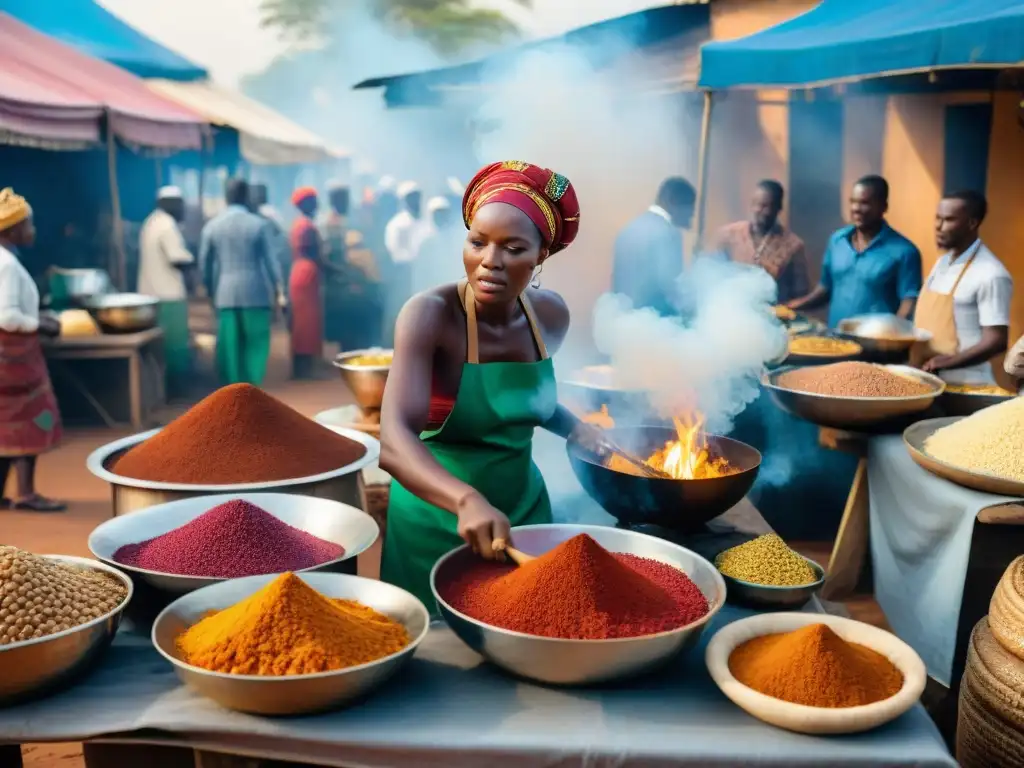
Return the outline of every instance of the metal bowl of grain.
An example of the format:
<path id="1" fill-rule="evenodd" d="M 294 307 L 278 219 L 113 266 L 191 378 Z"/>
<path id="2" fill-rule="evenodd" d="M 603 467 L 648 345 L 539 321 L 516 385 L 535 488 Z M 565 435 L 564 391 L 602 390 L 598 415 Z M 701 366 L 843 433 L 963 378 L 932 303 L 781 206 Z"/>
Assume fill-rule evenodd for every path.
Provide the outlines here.
<path id="1" fill-rule="evenodd" d="M 372 348 L 347 352 L 337 355 L 332 364 L 338 369 L 343 380 L 350 390 L 361 408 L 365 410 L 380 410 L 384 392 L 393 357 L 393 349 Z"/>
<path id="2" fill-rule="evenodd" d="M 806 584 L 781 586 L 761 584 L 738 579 L 723 573 L 723 577 L 727 585 L 729 601 L 740 605 L 764 609 L 798 609 L 807 603 L 821 588 L 824 583 L 825 575 L 824 568 L 816 562 L 807 558 L 803 558 L 815 572 L 816 579 Z"/>
<path id="3" fill-rule="evenodd" d="M 852 431 L 877 428 L 922 414 L 932 407 L 945 388 L 945 383 L 938 377 L 908 366 L 850 362 L 829 366 L 807 367 L 786 367 L 763 374 L 762 384 L 777 405 L 797 417 L 822 427 Z M 851 380 L 853 374 L 866 374 L 877 389 L 859 394 L 828 394 Z M 888 374 L 882 377 L 876 373 L 880 370 Z M 859 366 L 871 367 L 872 371 L 867 371 Z"/>
<path id="4" fill-rule="evenodd" d="M 133 597 L 133 587 L 131 579 L 113 567 L 85 558 L 46 554 L 46 559 L 77 568 L 104 572 L 125 586 L 126 596 L 114 610 L 78 626 L 43 637 L 0 645 L 0 707 L 8 706 L 44 696 L 62 689 L 93 669 L 110 645 L 119 627 L 122 616 Z"/>
<path id="5" fill-rule="evenodd" d="M 894 315 L 878 313 L 855 316 L 840 321 L 836 328 L 839 333 L 854 340 L 862 346 L 865 353 L 883 355 L 907 355 L 914 343 L 930 341 L 932 334 L 922 329 L 916 328 L 912 322 Z"/>
<path id="6" fill-rule="evenodd" d="M 995 385 L 959 385 L 947 383 L 946 389 L 939 401 L 939 406 L 947 416 L 968 416 L 988 407 L 1002 403 L 1014 398 L 1016 394 Z"/>

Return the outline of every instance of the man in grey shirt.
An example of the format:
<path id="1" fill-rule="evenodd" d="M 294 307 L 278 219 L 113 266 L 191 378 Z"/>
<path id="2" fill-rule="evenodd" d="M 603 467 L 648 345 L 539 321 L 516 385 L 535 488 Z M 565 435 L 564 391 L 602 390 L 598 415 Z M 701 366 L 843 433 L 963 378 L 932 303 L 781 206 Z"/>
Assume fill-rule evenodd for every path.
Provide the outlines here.
<path id="1" fill-rule="evenodd" d="M 227 207 L 203 228 L 199 259 L 201 273 L 218 318 L 217 359 L 220 376 L 225 383 L 247 382 L 259 386 L 264 378 L 269 356 L 275 304 L 284 307 L 284 289 L 280 266 L 276 257 L 273 233 L 268 222 L 248 209 L 249 185 L 243 179 L 230 179 L 225 188 Z"/>

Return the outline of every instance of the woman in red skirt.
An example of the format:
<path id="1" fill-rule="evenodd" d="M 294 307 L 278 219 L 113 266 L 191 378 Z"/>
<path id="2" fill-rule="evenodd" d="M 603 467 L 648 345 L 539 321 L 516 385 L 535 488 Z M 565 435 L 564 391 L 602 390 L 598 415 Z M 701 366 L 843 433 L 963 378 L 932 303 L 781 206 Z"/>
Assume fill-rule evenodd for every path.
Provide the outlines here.
<path id="1" fill-rule="evenodd" d="M 292 202 L 302 215 L 295 221 L 291 229 L 290 240 L 293 260 L 289 280 L 291 347 L 293 366 L 293 377 L 298 379 L 311 378 L 316 372 L 317 362 L 322 359 L 323 332 L 323 300 L 321 290 L 321 273 L 330 266 L 324 262 L 321 237 L 314 222 L 318 206 L 316 190 L 304 186 L 293 193 Z"/>
<path id="2" fill-rule="evenodd" d="M 32 278 L 18 259 L 19 248 L 31 246 L 36 238 L 31 209 L 26 200 L 8 188 L 0 192 L 0 491 L 5 484 L 12 467 L 16 478 L 15 495 L 0 499 L 0 507 L 45 512 L 63 510 L 66 506 L 37 494 L 34 483 L 37 456 L 57 446 L 61 436 L 61 422 L 40 342 L 40 335 L 59 335 L 59 322 L 51 316 L 40 316 L 38 291 Z"/>

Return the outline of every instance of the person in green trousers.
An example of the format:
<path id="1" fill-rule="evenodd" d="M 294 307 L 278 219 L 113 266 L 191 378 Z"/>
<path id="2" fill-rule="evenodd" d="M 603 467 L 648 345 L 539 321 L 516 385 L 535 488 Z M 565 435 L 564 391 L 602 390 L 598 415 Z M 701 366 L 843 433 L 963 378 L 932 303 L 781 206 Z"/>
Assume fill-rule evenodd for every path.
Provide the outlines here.
<path id="1" fill-rule="evenodd" d="M 246 382 L 260 387 L 264 378 L 270 353 L 271 333 L 276 305 L 282 309 L 286 307 L 276 241 L 270 223 L 248 210 L 249 185 L 243 179 L 232 179 L 227 182 L 225 194 L 227 207 L 203 228 L 200 249 L 200 269 L 208 293 L 216 310 L 218 327 L 216 356 L 221 380 L 226 384 Z"/>
<path id="2" fill-rule="evenodd" d="M 562 297 L 532 285 L 544 259 L 570 245 L 578 230 L 579 212 L 575 193 L 567 179 L 551 171 L 521 162 L 504 162 L 485 167 L 467 187 L 462 215 L 469 230 L 463 253 L 466 279 L 418 294 L 404 306 L 397 321 L 394 359 L 383 398 L 380 465 L 392 478 L 381 578 L 413 593 L 429 606 L 434 606 L 428 575 L 437 559 L 464 541 L 484 558 L 496 558 L 495 540 L 510 542 L 512 526 L 551 522 L 551 507 L 544 481 L 532 458 L 531 443 L 536 426 L 568 438 L 572 433 L 597 450 L 601 445 L 600 429 L 583 423 L 557 402 L 556 381 L 550 353 L 558 350 L 569 328 L 569 312 Z"/>

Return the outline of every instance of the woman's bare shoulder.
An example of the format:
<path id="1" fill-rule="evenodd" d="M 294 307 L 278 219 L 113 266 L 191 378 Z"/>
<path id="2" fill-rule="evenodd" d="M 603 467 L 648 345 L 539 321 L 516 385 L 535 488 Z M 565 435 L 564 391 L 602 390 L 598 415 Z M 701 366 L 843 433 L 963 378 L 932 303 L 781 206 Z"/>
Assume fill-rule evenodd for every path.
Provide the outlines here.
<path id="1" fill-rule="evenodd" d="M 570 324 L 570 314 L 569 309 L 563 297 L 559 294 L 551 290 L 529 288 L 526 294 L 535 310 L 538 319 L 546 335 L 559 345 L 567 332 Z"/>

